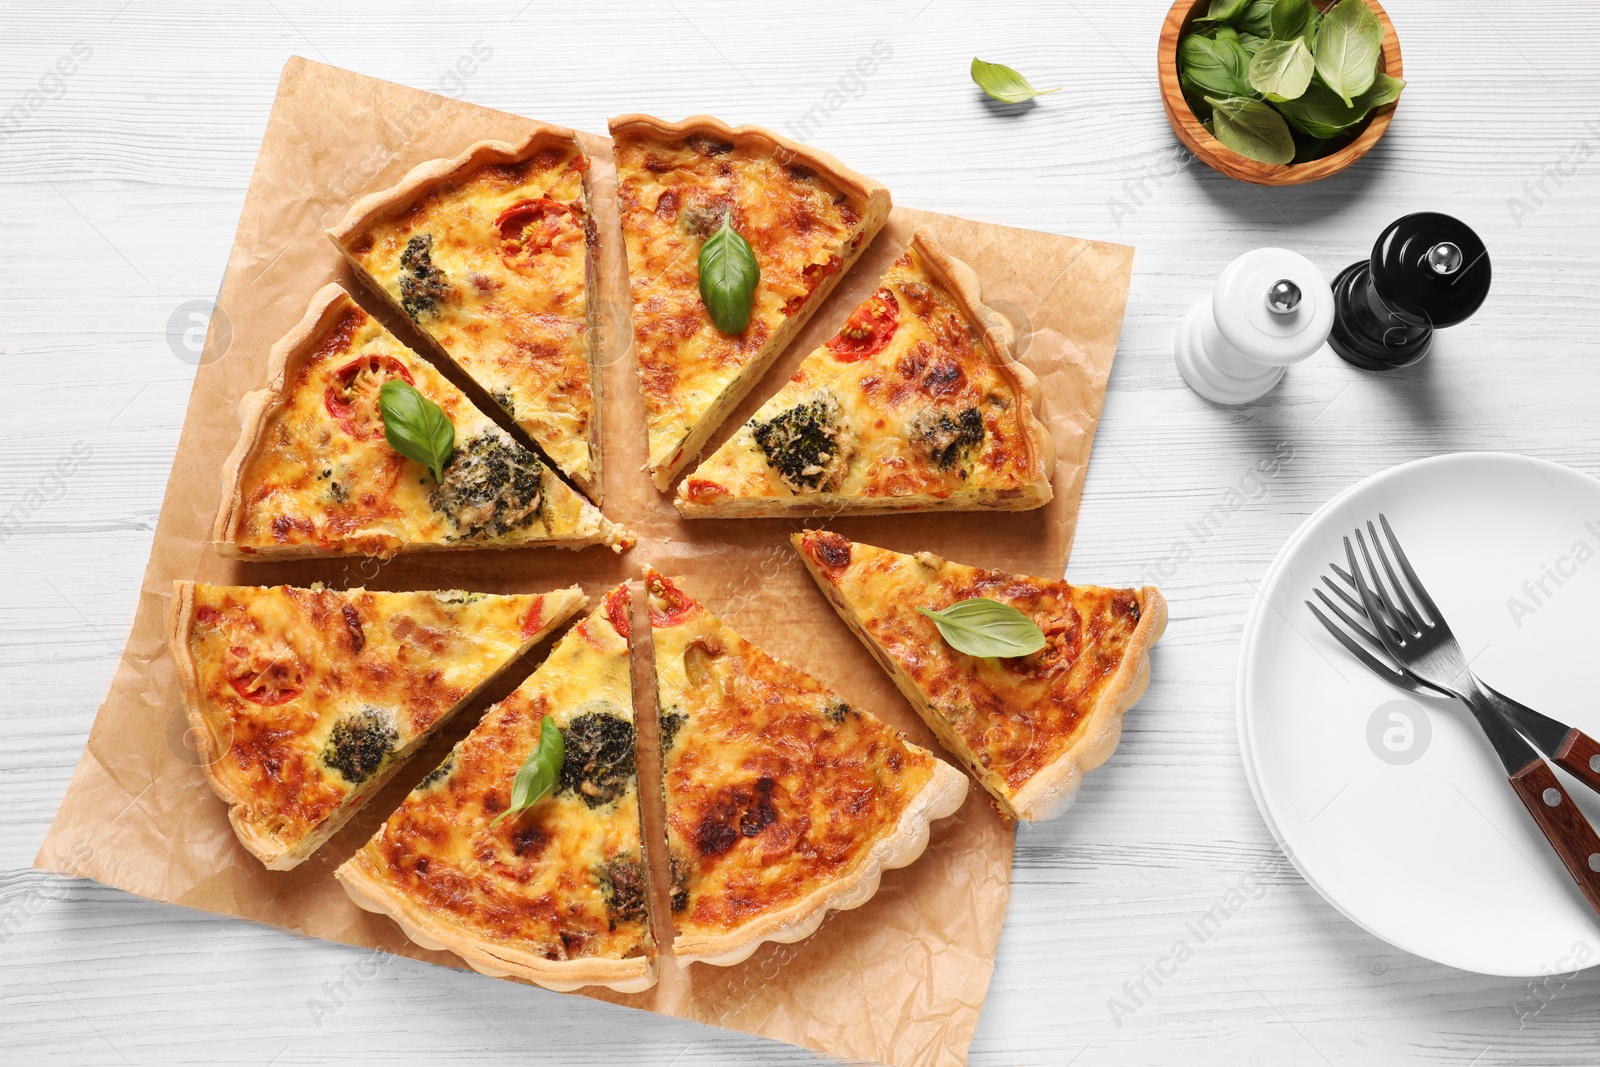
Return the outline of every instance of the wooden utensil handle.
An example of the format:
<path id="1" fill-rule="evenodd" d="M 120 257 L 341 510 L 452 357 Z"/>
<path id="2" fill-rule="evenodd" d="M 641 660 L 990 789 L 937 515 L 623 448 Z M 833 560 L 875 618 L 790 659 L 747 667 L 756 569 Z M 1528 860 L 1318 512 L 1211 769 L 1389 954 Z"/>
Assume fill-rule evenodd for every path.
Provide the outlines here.
<path id="1" fill-rule="evenodd" d="M 1556 755 L 1555 762 L 1590 788 L 1600 792 L 1600 743 L 1574 727 L 1566 737 Z"/>
<path id="2" fill-rule="evenodd" d="M 1508 779 L 1529 812 L 1576 882 L 1593 909 L 1600 915 L 1600 837 L 1559 783 L 1551 768 L 1541 760 L 1534 760 L 1518 774 Z"/>

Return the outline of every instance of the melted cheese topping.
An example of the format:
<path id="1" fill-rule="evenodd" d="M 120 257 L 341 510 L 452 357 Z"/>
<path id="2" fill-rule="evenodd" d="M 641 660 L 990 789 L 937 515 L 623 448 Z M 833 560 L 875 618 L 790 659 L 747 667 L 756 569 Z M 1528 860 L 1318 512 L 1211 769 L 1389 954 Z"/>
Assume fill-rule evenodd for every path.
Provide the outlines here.
<path id="1" fill-rule="evenodd" d="M 286 396 L 269 417 L 259 446 L 241 474 L 239 489 L 243 514 L 234 543 L 249 554 L 278 552 L 355 553 L 388 557 L 406 547 L 554 542 L 576 545 L 624 542 L 624 534 L 467 400 L 465 395 L 353 303 L 330 323 L 311 353 L 284 385 Z M 442 409 L 455 426 L 455 449 L 441 488 L 428 469 L 388 446 L 376 397 L 383 380 L 404 378 Z"/>
<path id="2" fill-rule="evenodd" d="M 859 543 L 827 531 L 804 531 L 793 538 L 809 569 L 858 634 L 891 668 L 909 677 L 926 703 L 918 708 L 948 748 L 962 758 L 991 790 L 1010 797 L 1039 771 L 1054 762 L 1072 743 L 1119 666 L 1143 609 L 1139 591 L 1074 585 L 954 564 L 929 553 L 910 556 Z M 1046 635 L 1046 648 L 1030 656 L 989 661 L 956 651 L 944 641 L 933 621 L 917 612 L 918 607 L 940 610 L 975 596 L 1006 603 L 1030 617 Z"/>
<path id="3" fill-rule="evenodd" d="M 794 506 L 901 503 L 904 507 L 996 507 L 1021 496 L 1037 477 L 1028 431 L 1035 421 L 1027 398 L 994 362 L 977 324 L 968 321 L 949 292 L 935 279 L 918 253 L 911 249 L 886 272 L 880 289 L 857 309 L 836 337 L 807 356 L 789 382 L 679 487 L 677 506 L 686 513 L 775 513 Z M 773 432 L 803 422 L 814 443 L 786 447 Z"/>
<path id="4" fill-rule="evenodd" d="M 647 878 L 642 857 L 637 782 L 633 761 L 632 696 L 628 640 L 610 620 L 617 617 L 626 626 L 628 596 L 625 584 L 559 642 L 544 664 L 504 701 L 493 707 L 436 771 L 421 782 L 373 839 L 350 860 L 441 920 L 490 947 L 556 960 L 624 957 L 654 951 L 646 918 Z M 569 789 L 566 777 L 554 793 L 532 807 L 494 822 L 509 806 L 517 770 L 538 745 L 543 719 L 551 716 L 566 738 L 567 772 L 585 751 L 574 737 L 574 720 L 597 715 L 627 723 L 625 759 L 609 751 L 607 768 L 595 768 L 606 788 L 597 790 L 587 778 Z"/>
<path id="5" fill-rule="evenodd" d="M 618 193 L 631 280 L 635 345 L 646 408 L 651 470 L 673 468 L 682 458 L 682 446 L 703 420 L 720 414 L 731 390 L 743 396 L 747 371 L 760 370 L 777 351 L 770 342 L 786 320 L 808 309 L 809 296 L 855 252 L 864 220 L 865 202 L 835 187 L 828 178 L 752 143 L 736 145 L 701 135 L 665 142 L 630 131 L 615 138 Z M 761 270 L 749 325 L 736 337 L 720 333 L 711 322 L 699 292 L 698 257 L 702 243 L 731 211 L 733 228 L 750 243 Z"/>
<path id="6" fill-rule="evenodd" d="M 673 877 L 672 906 L 680 933 L 700 936 L 726 933 L 795 902 L 856 869 L 877 842 L 892 832 L 908 803 L 933 777 L 934 758 L 875 717 L 852 708 L 816 679 L 779 661 L 748 642 L 653 571 L 648 574 L 664 757 L 669 852 Z"/>
<path id="7" fill-rule="evenodd" d="M 520 163 L 483 165 L 470 172 L 449 175 L 403 214 L 380 219 L 349 239 L 347 251 L 369 278 L 517 421 L 563 472 L 587 485 L 598 461 L 599 426 L 592 372 L 589 292 L 596 230 L 588 208 L 587 159 L 575 144 L 545 149 Z M 426 247 L 426 267 L 416 249 Z"/>
<path id="8" fill-rule="evenodd" d="M 400 593 L 196 585 L 187 641 L 197 671 L 208 773 L 222 795 L 238 798 L 235 815 L 291 850 L 342 810 L 360 802 L 374 785 L 489 679 L 578 608 L 583 598 L 576 587 L 543 595 L 499 596 L 455 591 Z"/>

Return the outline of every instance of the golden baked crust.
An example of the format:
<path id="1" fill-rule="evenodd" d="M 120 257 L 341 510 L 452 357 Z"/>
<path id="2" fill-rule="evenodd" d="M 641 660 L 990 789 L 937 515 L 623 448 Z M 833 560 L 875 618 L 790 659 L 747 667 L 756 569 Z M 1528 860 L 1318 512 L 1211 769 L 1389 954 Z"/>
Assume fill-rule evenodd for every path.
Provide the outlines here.
<path id="1" fill-rule="evenodd" d="M 670 124 L 642 114 L 612 119 L 620 208 L 631 280 L 634 335 L 649 436 L 648 468 L 658 489 L 664 489 L 800 329 L 888 218 L 891 200 L 886 188 L 848 169 L 832 157 L 755 126 L 732 127 L 705 115 Z M 738 337 L 721 334 L 711 323 L 698 290 L 698 249 L 731 208 L 735 228 L 752 246 L 762 272 L 749 325 Z"/>
<path id="2" fill-rule="evenodd" d="M 1052 818 L 1064 811 L 1085 773 L 1107 760 L 1120 738 L 1122 715 L 1142 696 L 1149 679 L 1149 651 L 1166 626 L 1167 606 L 1157 588 L 1117 589 L 1075 585 L 955 564 L 926 552 L 910 556 L 859 543 L 828 531 L 808 530 L 791 535 L 794 546 L 837 612 L 882 664 L 948 750 L 962 760 L 1008 815 L 1030 821 Z M 953 650 L 917 607 L 941 610 L 973 596 L 994 599 L 1023 611 L 1046 633 L 1047 647 L 1032 656 L 988 661 Z"/>
<path id="3" fill-rule="evenodd" d="M 657 572 L 647 569 L 662 743 L 672 908 L 677 931 L 673 952 L 682 960 L 729 966 L 745 959 L 764 941 L 797 942 L 815 931 L 829 911 L 858 907 L 876 892 L 882 870 L 908 865 L 923 852 L 930 822 L 956 812 L 968 792 L 966 777 L 875 718 L 851 707 L 816 679 L 777 660 L 745 640 Z"/>
<path id="4" fill-rule="evenodd" d="M 565 635 L 542 665 L 515 692 L 494 707 L 433 773 L 424 778 L 367 844 L 335 872 L 353 900 L 368 910 L 390 915 L 419 945 L 455 952 L 476 969 L 495 976 L 513 975 L 563 992 L 590 984 L 635 993 L 655 983 L 655 945 L 648 922 L 648 878 L 641 843 L 628 634 L 630 603 L 626 584 L 611 591 L 597 610 Z M 566 749 L 562 777 L 554 793 L 530 808 L 494 821 L 508 810 L 516 772 L 537 745 L 547 716 L 561 729 Z"/>
<path id="5" fill-rule="evenodd" d="M 497 596 L 459 591 L 391 593 L 316 588 L 213 586 L 178 580 L 168 618 L 168 644 L 185 697 L 197 757 L 212 789 L 230 806 L 229 819 L 242 843 L 270 869 L 285 870 L 299 864 L 344 824 L 434 731 L 510 663 L 576 611 L 584 599 L 577 586 L 538 595 Z"/>
<path id="6" fill-rule="evenodd" d="M 329 233 L 359 277 L 415 323 L 441 354 L 454 362 L 504 408 L 550 459 L 597 503 L 600 490 L 600 381 L 593 326 L 597 306 L 593 300 L 597 230 L 590 211 L 589 162 L 571 130 L 543 125 L 515 144 L 491 141 L 474 144 L 457 157 L 420 163 L 392 188 L 364 196 Z"/>
<path id="7" fill-rule="evenodd" d="M 425 361 L 409 351 L 335 284 L 315 294 L 303 320 L 271 350 L 266 388 L 245 394 L 240 404 L 241 438 L 224 466 L 222 502 L 212 534 L 219 553 L 254 558 L 355 554 L 390 557 L 399 551 L 549 545 L 572 548 L 605 543 L 620 552 L 633 539 L 503 431 Z M 380 384 L 392 376 L 405 379 L 442 408 L 455 425 L 455 450 L 440 486 L 425 467 L 388 446 L 376 398 Z"/>
<path id="8" fill-rule="evenodd" d="M 827 513 L 869 514 L 913 510 L 1024 510 L 1042 506 L 1052 498 L 1053 444 L 1040 418 L 1041 394 L 1033 373 L 1014 360 L 1009 323 L 981 303 L 977 278 L 967 265 L 946 255 L 929 229 L 917 229 L 905 254 L 885 273 L 879 289 L 855 310 L 838 334 L 806 357 L 790 380 L 679 486 L 674 506 L 687 518 L 725 518 Z"/>

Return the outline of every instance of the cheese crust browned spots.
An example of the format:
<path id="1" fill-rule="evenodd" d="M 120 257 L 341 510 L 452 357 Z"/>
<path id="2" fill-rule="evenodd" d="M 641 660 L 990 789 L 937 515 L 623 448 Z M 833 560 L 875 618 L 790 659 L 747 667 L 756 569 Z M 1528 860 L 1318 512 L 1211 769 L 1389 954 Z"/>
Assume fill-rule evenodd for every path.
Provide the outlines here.
<path id="1" fill-rule="evenodd" d="M 1123 661 L 1128 644 L 1140 620 L 1142 607 L 1138 590 L 1075 585 L 955 564 L 927 553 L 910 556 L 855 542 L 829 531 L 804 531 L 796 540 L 826 592 L 846 608 L 847 617 L 867 641 L 910 677 L 940 720 L 929 724 L 987 781 L 1013 793 L 1069 748 Z M 959 652 L 945 642 L 934 623 L 916 609 L 939 610 L 975 596 L 1008 604 L 1029 617 L 1045 633 L 1046 648 L 1029 656 L 988 661 Z"/>
<path id="2" fill-rule="evenodd" d="M 673 908 L 680 935 L 699 936 L 729 932 L 797 901 L 857 868 L 876 843 L 894 830 L 908 803 L 933 776 L 934 758 L 881 721 L 854 708 L 820 682 L 749 643 L 658 574 L 648 575 L 663 743 L 669 853 L 674 877 Z"/>
<path id="3" fill-rule="evenodd" d="M 635 345 L 646 408 L 652 469 L 675 461 L 674 452 L 762 351 L 786 318 L 798 314 L 816 289 L 851 255 L 867 208 L 864 200 L 834 185 L 828 177 L 749 140 L 737 144 L 700 134 L 669 141 L 628 130 L 615 137 L 619 198 L 631 280 Z M 762 272 L 749 325 L 738 335 L 724 335 L 713 326 L 699 294 L 698 255 L 705 238 L 720 227 L 725 216 L 752 247 Z"/>
<path id="4" fill-rule="evenodd" d="M 485 164 L 449 175 L 400 214 L 379 218 L 348 241 L 351 254 L 374 283 L 502 406 L 562 470 L 583 485 L 589 482 L 598 458 L 597 406 L 592 378 L 590 284 L 597 231 L 590 212 L 587 184 L 588 160 L 574 141 L 547 146 L 519 162 Z"/>

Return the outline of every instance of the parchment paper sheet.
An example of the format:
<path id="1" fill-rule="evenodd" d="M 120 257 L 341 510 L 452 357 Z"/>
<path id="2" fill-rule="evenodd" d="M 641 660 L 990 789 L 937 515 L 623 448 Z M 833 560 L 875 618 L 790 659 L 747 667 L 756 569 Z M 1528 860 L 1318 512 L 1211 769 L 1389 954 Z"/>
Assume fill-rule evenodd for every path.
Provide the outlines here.
<path id="1" fill-rule="evenodd" d="M 532 121 L 294 57 L 285 67 L 247 197 L 169 481 L 131 635 L 76 772 L 35 865 L 113 885 L 142 896 L 267 923 L 315 936 L 460 967 L 457 957 L 414 947 L 387 919 L 357 910 L 330 876 L 493 701 L 508 692 L 543 656 L 542 648 L 467 709 L 335 838 L 294 872 L 268 872 L 239 846 L 186 738 L 180 692 L 164 648 L 164 619 L 173 578 L 235 583 L 537 591 L 579 581 L 592 596 L 653 562 L 761 646 L 819 677 L 934 752 L 939 747 L 885 675 L 822 599 L 787 543 L 792 520 L 684 523 L 640 471 L 646 457 L 642 408 L 630 348 L 626 278 L 608 139 L 588 135 L 603 250 L 605 512 L 640 535 L 633 552 L 537 550 L 465 552 L 376 561 L 253 563 L 223 560 L 207 544 L 220 493 L 220 464 L 238 436 L 237 399 L 262 381 L 268 348 L 299 319 L 316 288 L 337 279 L 414 349 L 415 334 L 355 282 L 323 232 L 357 195 L 392 184 L 419 161 L 454 155 L 478 139 L 515 139 Z M 935 826 L 928 852 L 913 867 L 886 873 L 878 896 L 858 910 L 833 915 L 814 937 L 795 945 L 768 945 L 739 967 L 679 966 L 666 955 L 660 985 L 641 995 L 593 992 L 602 999 L 774 1038 L 838 1057 L 903 1065 L 964 1063 L 988 986 L 1008 895 L 1013 834 L 975 786 L 963 810 Z M 1053 504 L 1022 514 L 888 517 L 832 523 L 852 537 L 904 551 L 928 549 L 959 561 L 1057 577 L 1065 566 L 1091 443 L 1119 333 L 1130 277 L 1133 250 L 896 207 L 890 222 L 776 367 L 710 444 L 718 445 L 876 285 L 917 225 L 931 225 L 947 250 L 976 268 L 987 300 L 1018 326 L 1020 351 L 1042 381 L 1058 453 Z M 654 695 L 647 642 L 636 642 L 636 693 L 644 704 Z M 641 758 L 643 795 L 655 797 L 654 761 Z M 653 718 L 643 715 L 641 751 L 654 751 Z M 643 611 L 636 605 L 635 634 L 645 632 Z"/>

